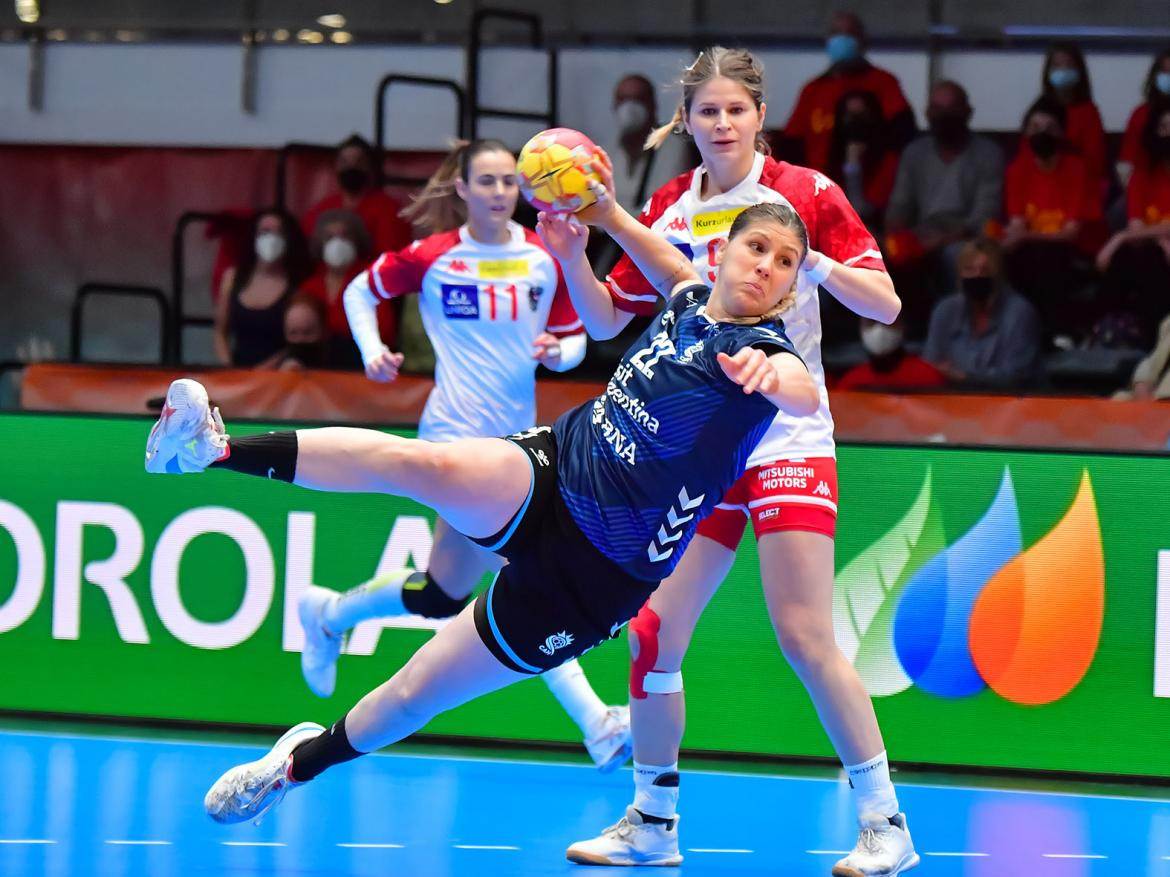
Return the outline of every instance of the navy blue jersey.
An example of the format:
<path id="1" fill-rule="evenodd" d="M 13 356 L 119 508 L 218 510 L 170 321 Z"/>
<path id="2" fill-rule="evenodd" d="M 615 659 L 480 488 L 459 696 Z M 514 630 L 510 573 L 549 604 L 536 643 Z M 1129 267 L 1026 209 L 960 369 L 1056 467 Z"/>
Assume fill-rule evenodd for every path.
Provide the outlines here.
<path id="1" fill-rule="evenodd" d="M 558 445 L 558 478 L 561 495 L 579 528 L 602 553 L 636 577 L 657 582 L 667 576 L 679 561 L 700 519 L 708 514 L 743 471 L 750 452 L 763 436 L 776 414 L 776 407 L 758 392 L 748 395 L 724 374 L 715 357 L 720 351 L 731 356 L 745 347 L 761 348 L 767 353 L 796 351 L 777 321 L 748 326 L 713 321 L 705 314 L 709 288 L 699 285 L 679 292 L 625 355 L 601 396 L 564 414 L 553 426 Z"/>

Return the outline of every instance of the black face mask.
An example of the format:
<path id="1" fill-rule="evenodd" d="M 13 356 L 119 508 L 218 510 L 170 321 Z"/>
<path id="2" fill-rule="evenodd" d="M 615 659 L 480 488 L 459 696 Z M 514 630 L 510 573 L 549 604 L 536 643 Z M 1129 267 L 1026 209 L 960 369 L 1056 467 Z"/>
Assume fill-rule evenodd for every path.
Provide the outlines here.
<path id="1" fill-rule="evenodd" d="M 968 132 L 965 118 L 961 115 L 949 113 L 934 115 L 929 120 L 931 133 L 939 145 L 945 148 L 951 148 L 959 146 L 965 141 Z"/>
<path id="2" fill-rule="evenodd" d="M 347 167 L 338 172 L 339 184 L 344 191 L 352 195 L 360 193 L 368 186 L 370 179 L 370 174 L 361 167 Z"/>
<path id="3" fill-rule="evenodd" d="M 855 142 L 872 143 L 876 137 L 877 127 L 869 117 L 864 115 L 853 115 L 842 118 L 841 129 L 841 137 L 845 143 Z"/>
<path id="4" fill-rule="evenodd" d="M 1159 135 L 1154 138 L 1151 145 L 1151 155 L 1156 160 L 1163 160 L 1170 159 L 1170 135 Z"/>
<path id="5" fill-rule="evenodd" d="M 1038 157 L 1045 160 L 1052 158 L 1057 152 L 1061 144 L 1061 137 L 1050 131 L 1040 131 L 1029 136 L 1028 141 L 1032 152 Z"/>
<path id="6" fill-rule="evenodd" d="M 976 303 L 985 303 L 991 296 L 994 290 L 994 279 L 990 277 L 963 277 L 961 281 L 963 293 L 969 301 Z"/>
<path id="7" fill-rule="evenodd" d="M 308 368 L 315 368 L 323 365 L 323 351 L 321 343 L 295 343 L 287 345 L 287 352 L 289 357 L 296 360 Z"/>

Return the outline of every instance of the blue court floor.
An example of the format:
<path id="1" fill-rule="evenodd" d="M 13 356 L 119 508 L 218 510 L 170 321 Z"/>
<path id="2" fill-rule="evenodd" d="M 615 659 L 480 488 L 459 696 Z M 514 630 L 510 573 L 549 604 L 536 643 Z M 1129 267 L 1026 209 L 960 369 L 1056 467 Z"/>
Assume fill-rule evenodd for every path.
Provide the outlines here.
<path id="1" fill-rule="evenodd" d="M 218 826 L 202 813 L 205 788 L 227 767 L 259 756 L 267 746 L 8 732 L 0 734 L 0 874 L 4 877 L 168 877 L 172 875 L 366 875 L 370 877 L 472 875 L 594 875 L 608 872 L 566 863 L 563 848 L 617 820 L 632 794 L 629 770 L 603 777 L 586 765 L 406 755 L 378 755 L 336 768 L 309 785 L 295 790 L 261 825 Z M 1025 877 L 1170 874 L 1170 800 L 1120 795 L 1095 795 L 918 784 L 901 779 L 898 789 L 923 861 L 914 874 Z M 685 859 L 682 869 L 636 869 L 636 873 L 699 875 L 827 875 L 834 860 L 856 840 L 848 787 L 842 780 L 688 771 L 683 777 L 680 832 Z"/>

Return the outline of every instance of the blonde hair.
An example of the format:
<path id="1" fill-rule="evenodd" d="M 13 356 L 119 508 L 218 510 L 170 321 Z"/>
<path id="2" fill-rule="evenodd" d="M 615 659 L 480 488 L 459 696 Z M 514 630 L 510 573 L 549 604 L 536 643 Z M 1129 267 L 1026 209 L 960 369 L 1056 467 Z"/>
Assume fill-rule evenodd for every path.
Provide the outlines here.
<path id="1" fill-rule="evenodd" d="M 785 203 L 765 202 L 746 208 L 737 215 L 728 232 L 728 243 L 751 226 L 764 222 L 773 222 L 790 231 L 796 236 L 801 245 L 801 263 L 807 254 L 809 246 L 807 229 L 802 219 L 796 211 Z M 749 317 L 726 318 L 724 322 L 751 325 L 758 323 L 774 320 L 794 306 L 796 297 L 796 284 L 769 310 L 757 316 Z"/>
<path id="2" fill-rule="evenodd" d="M 651 131 L 643 145 L 646 150 L 659 148 L 671 133 L 682 132 L 684 122 L 689 114 L 695 93 L 700 86 L 718 77 L 730 79 L 745 89 L 759 111 L 764 99 L 763 80 L 763 65 L 747 49 L 731 49 L 721 46 L 713 46 L 701 51 L 693 63 L 684 69 L 678 81 L 682 88 L 683 96 L 668 123 Z M 767 155 L 772 152 L 762 132 L 756 134 L 756 150 Z"/>
<path id="3" fill-rule="evenodd" d="M 413 197 L 412 202 L 400 211 L 400 216 L 408 221 L 425 236 L 458 228 L 467 220 L 466 205 L 456 192 L 455 181 L 458 177 L 468 182 L 471 161 L 481 153 L 501 151 L 511 155 L 511 150 L 501 141 L 494 139 L 480 139 L 472 141 L 456 140 L 452 149 L 429 179 L 420 193 Z"/>

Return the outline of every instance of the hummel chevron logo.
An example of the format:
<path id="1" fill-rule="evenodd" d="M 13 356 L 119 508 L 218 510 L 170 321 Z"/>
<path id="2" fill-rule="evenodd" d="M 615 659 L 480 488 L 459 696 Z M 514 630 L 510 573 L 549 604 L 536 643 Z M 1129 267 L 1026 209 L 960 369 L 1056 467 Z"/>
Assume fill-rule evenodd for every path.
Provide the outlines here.
<path id="1" fill-rule="evenodd" d="M 682 527 L 696 516 L 690 510 L 698 508 L 705 498 L 705 493 L 693 498 L 689 496 L 684 485 L 678 496 L 677 509 L 673 505 L 667 512 L 667 525 L 660 526 L 655 539 L 647 548 L 647 554 L 651 562 L 660 562 L 667 559 L 673 554 L 674 548 L 671 544 L 680 540 L 683 534 Z"/>

